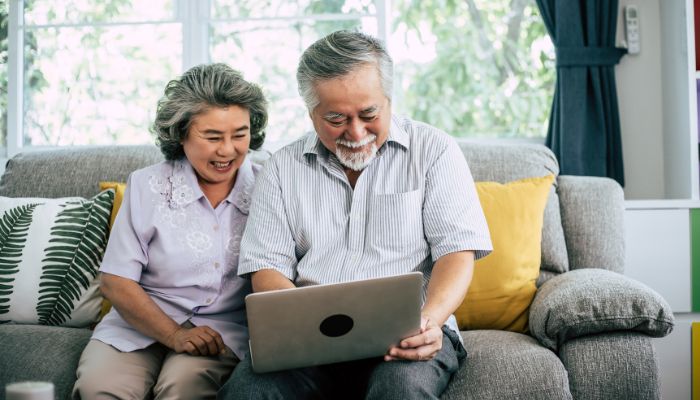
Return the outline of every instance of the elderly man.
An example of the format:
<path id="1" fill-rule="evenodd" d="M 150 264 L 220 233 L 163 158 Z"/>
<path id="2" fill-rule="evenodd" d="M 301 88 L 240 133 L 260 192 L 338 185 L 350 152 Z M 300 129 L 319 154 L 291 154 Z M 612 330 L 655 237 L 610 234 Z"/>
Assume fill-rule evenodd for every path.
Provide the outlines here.
<path id="1" fill-rule="evenodd" d="M 239 274 L 251 276 L 253 290 L 257 292 L 393 275 L 415 271 L 423 272 L 426 283 L 420 333 L 404 339 L 380 358 L 262 374 L 253 373 L 249 357 L 242 361 L 218 396 L 228 399 L 380 398 L 384 399 L 439 398 L 465 355 L 452 312 L 462 303 L 472 276 L 474 260 L 491 251 L 489 233 L 468 166 L 453 138 L 429 125 L 391 115 L 392 61 L 381 42 L 365 34 L 338 30 L 313 44 L 303 54 L 297 70 L 298 89 L 306 104 L 315 130 L 274 154 L 258 177 L 246 230 L 242 241 Z"/>

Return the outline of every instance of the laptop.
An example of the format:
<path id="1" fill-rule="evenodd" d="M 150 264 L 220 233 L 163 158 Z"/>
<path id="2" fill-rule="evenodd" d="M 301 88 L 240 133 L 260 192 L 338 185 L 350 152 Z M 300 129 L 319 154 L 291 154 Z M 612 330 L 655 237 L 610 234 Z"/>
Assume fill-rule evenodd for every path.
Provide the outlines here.
<path id="1" fill-rule="evenodd" d="M 396 276 L 257 293 L 246 296 L 246 302 L 250 339 L 249 343 L 253 370 L 258 373 L 313 366 L 380 356 L 384 355 L 391 346 L 398 344 L 401 339 L 414 335 L 420 331 L 421 292 L 423 283 L 422 273 L 415 272 Z"/>

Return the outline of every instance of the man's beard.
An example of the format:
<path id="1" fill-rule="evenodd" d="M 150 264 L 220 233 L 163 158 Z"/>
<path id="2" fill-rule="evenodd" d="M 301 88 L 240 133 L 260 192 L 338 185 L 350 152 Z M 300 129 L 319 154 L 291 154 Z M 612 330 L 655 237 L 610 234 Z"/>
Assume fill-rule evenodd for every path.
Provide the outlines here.
<path id="1" fill-rule="evenodd" d="M 353 142 L 340 138 L 336 140 L 336 150 L 335 155 L 343 166 L 355 171 L 361 171 L 369 165 L 376 157 L 378 149 L 376 145 L 376 135 L 371 134 L 358 142 Z M 355 148 L 362 147 L 371 143 L 371 147 L 367 150 L 356 152 L 351 151 L 347 148 Z"/>

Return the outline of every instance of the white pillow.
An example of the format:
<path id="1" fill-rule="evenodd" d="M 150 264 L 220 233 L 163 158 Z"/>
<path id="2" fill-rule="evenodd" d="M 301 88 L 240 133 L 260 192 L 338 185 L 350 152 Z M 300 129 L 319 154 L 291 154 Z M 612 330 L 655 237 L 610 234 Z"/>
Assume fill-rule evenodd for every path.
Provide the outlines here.
<path id="1" fill-rule="evenodd" d="M 88 200 L 78 197 L 54 199 L 0 197 L 0 323 L 36 324 L 78 327 L 87 327 L 97 321 L 100 310 L 102 298 L 99 292 L 98 270 L 107 243 L 109 219 L 114 199 L 114 189 L 108 189 Z"/>

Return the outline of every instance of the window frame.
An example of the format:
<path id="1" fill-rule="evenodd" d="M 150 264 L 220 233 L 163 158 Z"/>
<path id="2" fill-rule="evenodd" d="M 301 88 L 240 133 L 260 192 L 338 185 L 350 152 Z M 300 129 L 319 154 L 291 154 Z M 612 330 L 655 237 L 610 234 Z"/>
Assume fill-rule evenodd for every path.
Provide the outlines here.
<path id="1" fill-rule="evenodd" d="M 217 19 L 210 16 L 211 0 L 173 0 L 176 12 L 174 19 L 153 21 L 78 23 L 68 23 L 33 25 L 24 25 L 24 0 L 9 0 L 8 49 L 8 109 L 6 147 L 0 147 L 0 156 L 11 157 L 22 151 L 39 150 L 57 146 L 27 146 L 23 145 L 24 131 L 23 109 L 24 87 L 24 34 L 26 30 L 50 27 L 60 28 L 65 27 L 117 26 L 179 22 L 182 26 L 183 37 L 182 44 L 182 72 L 196 65 L 210 62 L 209 44 L 209 28 L 211 24 L 240 21 L 240 19 L 232 18 Z M 391 0 L 374 0 L 377 14 L 360 14 L 365 17 L 377 17 L 378 35 L 386 43 L 389 36 Z M 323 20 L 348 18 L 343 14 L 333 14 L 331 15 L 320 15 L 255 18 L 259 20 Z"/>
<path id="2" fill-rule="evenodd" d="M 8 49 L 8 109 L 6 147 L 0 147 L 0 157 L 10 158 L 20 152 L 52 148 L 58 146 L 40 146 L 24 145 L 24 101 L 24 34 L 26 30 L 49 27 L 120 26 L 141 24 L 178 23 L 182 24 L 182 72 L 196 65 L 210 62 L 210 26 L 215 23 L 240 22 L 241 18 L 213 18 L 210 14 L 212 0 L 172 0 L 175 7 L 175 18 L 166 20 L 148 20 L 128 22 L 66 23 L 25 26 L 24 21 L 24 0 L 9 0 Z M 285 20 L 291 22 L 305 20 L 319 21 L 362 17 L 372 17 L 377 19 L 378 37 L 388 45 L 391 54 L 391 43 L 389 39 L 392 25 L 391 10 L 391 0 L 373 0 L 377 13 L 332 14 L 306 15 L 293 16 L 252 18 L 256 20 Z M 519 141 L 542 143 L 542 139 L 515 139 Z M 469 138 L 462 138 L 463 141 L 473 141 L 479 139 Z M 283 143 L 270 143 L 274 148 L 278 147 Z M 508 141 L 510 139 L 491 139 Z"/>

